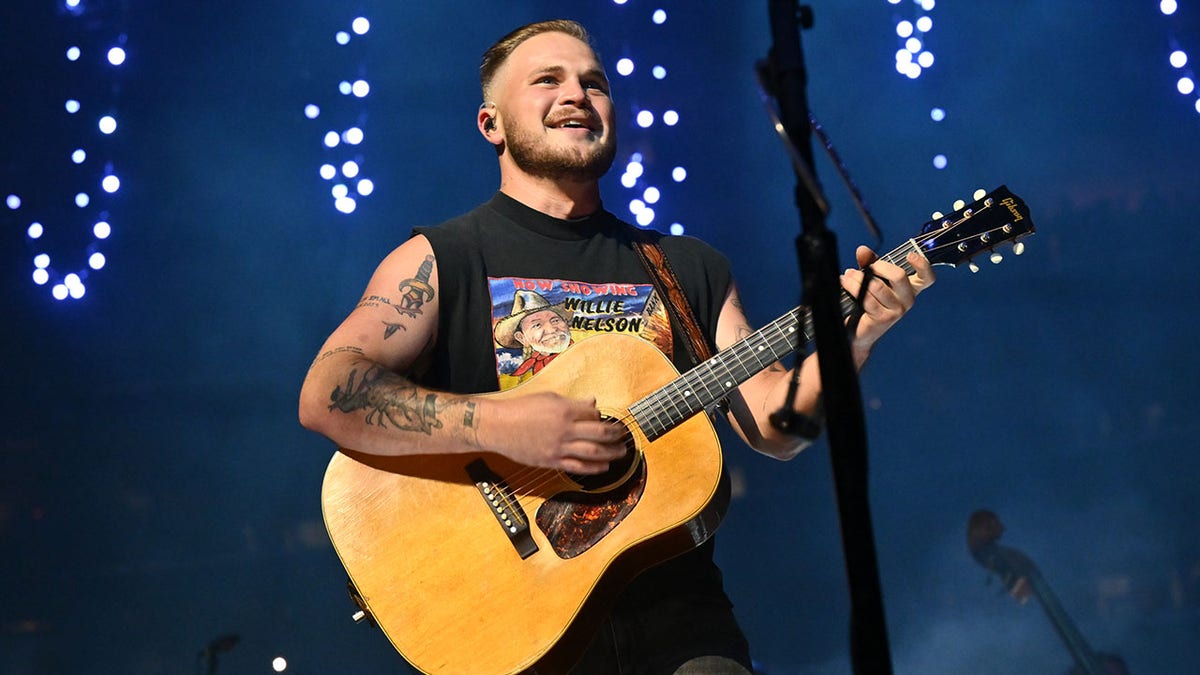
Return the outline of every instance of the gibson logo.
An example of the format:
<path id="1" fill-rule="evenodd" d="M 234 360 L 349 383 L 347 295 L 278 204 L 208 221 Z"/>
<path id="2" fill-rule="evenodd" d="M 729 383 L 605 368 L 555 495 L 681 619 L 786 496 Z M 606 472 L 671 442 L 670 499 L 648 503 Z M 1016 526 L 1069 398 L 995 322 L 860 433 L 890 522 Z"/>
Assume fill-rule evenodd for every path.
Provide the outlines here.
<path id="1" fill-rule="evenodd" d="M 1002 200 L 1001 204 L 1005 206 L 1014 217 L 1014 222 L 1023 220 L 1023 216 L 1019 212 L 1015 200 L 1011 196 Z"/>

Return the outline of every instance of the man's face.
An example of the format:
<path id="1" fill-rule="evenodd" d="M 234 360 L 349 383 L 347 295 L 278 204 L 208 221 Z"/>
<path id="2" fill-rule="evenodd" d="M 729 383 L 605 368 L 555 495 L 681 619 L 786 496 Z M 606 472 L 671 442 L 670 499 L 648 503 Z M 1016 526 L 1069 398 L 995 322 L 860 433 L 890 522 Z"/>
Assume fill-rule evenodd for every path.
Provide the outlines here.
<path id="1" fill-rule="evenodd" d="M 568 324 L 558 313 L 552 310 L 543 310 L 526 315 L 520 322 L 517 330 L 514 334 L 514 338 L 523 345 L 528 346 L 537 351 L 549 354 L 559 353 L 567 349 L 570 343 L 571 337 Z"/>
<path id="2" fill-rule="evenodd" d="M 558 179 L 595 180 L 607 172 L 615 157 L 616 145 L 614 112 L 609 93 L 609 83 L 593 51 L 584 42 L 563 33 L 549 32 L 529 38 L 514 50 L 498 72 L 492 94 L 503 126 L 506 147 L 517 167 L 533 176 Z"/>

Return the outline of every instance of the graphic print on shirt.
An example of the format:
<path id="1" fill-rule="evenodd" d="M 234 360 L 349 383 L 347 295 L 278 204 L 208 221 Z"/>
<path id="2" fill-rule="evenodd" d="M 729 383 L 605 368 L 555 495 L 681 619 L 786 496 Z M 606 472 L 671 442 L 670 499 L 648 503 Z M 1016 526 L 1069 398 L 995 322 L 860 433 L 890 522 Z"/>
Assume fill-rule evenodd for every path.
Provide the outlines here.
<path id="1" fill-rule="evenodd" d="M 670 359 L 673 343 L 666 307 L 659 299 L 651 284 L 590 283 L 555 279 L 537 279 L 518 277 L 488 278 L 491 297 L 493 332 L 500 389 L 507 389 L 533 376 L 558 355 L 575 343 L 590 336 L 605 333 L 621 333 L 635 335 L 653 343 Z"/>

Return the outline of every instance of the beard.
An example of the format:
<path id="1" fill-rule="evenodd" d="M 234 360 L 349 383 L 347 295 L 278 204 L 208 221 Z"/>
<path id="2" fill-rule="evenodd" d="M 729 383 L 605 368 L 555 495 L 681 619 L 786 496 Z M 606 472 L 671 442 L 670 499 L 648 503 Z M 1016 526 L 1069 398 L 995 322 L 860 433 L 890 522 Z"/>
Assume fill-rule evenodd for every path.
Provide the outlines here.
<path id="1" fill-rule="evenodd" d="M 571 335 L 568 329 L 543 335 L 538 341 L 530 341 L 530 347 L 535 350 L 548 354 L 562 353 L 570 346 L 571 340 Z"/>
<path id="2" fill-rule="evenodd" d="M 615 130 L 609 129 L 603 140 L 587 148 L 552 146 L 548 139 L 511 122 L 507 125 L 506 144 L 514 163 L 525 172 L 535 177 L 555 179 L 572 179 L 582 181 L 597 180 L 607 172 L 615 159 L 616 149 Z"/>

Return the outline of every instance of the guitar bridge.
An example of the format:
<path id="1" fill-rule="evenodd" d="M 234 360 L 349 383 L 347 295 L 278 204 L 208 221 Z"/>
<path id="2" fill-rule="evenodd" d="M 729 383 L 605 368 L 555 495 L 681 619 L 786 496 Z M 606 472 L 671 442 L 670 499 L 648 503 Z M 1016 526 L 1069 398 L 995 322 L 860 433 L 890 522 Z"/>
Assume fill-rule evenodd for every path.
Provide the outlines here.
<path id="1" fill-rule="evenodd" d="M 464 467 L 499 524 L 522 559 L 527 558 L 539 549 L 532 538 L 529 527 L 529 522 L 523 509 L 519 503 L 513 496 L 507 483 L 490 469 L 482 459 L 476 459 Z"/>

